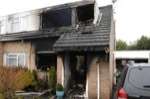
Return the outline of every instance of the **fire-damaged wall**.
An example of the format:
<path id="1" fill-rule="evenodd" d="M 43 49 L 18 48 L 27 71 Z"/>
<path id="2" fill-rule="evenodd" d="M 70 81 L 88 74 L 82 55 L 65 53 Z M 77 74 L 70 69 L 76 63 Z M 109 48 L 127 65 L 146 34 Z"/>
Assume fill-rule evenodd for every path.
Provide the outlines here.
<path id="1" fill-rule="evenodd" d="M 58 38 L 59 37 L 54 37 L 52 38 L 43 38 L 31 40 L 32 44 L 35 46 L 36 52 L 37 53 L 51 52 L 53 51 L 53 46 L 56 41 Z"/>
<path id="2" fill-rule="evenodd" d="M 57 65 L 57 56 L 55 52 L 53 50 L 53 45 L 56 41 L 58 38 L 56 37 L 52 37 L 54 38 L 48 38 L 34 39 L 32 42 L 32 43 L 35 47 L 36 60 L 35 58 L 37 69 L 46 70 L 52 66 L 56 67 Z"/>
<path id="3" fill-rule="evenodd" d="M 26 40 L 17 41 L 1 42 L 0 45 L 0 65 L 6 65 L 6 57 L 4 57 L 8 54 L 14 54 L 12 55 L 21 54 L 25 54 L 25 67 L 32 70 L 33 69 L 38 69 L 44 68 L 44 69 L 46 68 L 42 65 L 48 66 L 46 65 L 55 66 L 57 65 L 57 56 L 55 52 L 53 50 L 53 45 L 57 39 L 57 37 L 55 37 L 53 38 L 35 39 L 26 41 Z M 38 67 L 38 66 L 42 66 L 39 68 Z"/>
<path id="4" fill-rule="evenodd" d="M 104 53 L 106 52 L 98 52 L 95 54 L 88 54 L 87 60 L 88 64 L 87 80 L 87 85 L 86 89 L 87 95 L 89 99 L 109 99 L 110 97 L 110 85 L 109 70 L 109 58 L 107 54 Z"/>

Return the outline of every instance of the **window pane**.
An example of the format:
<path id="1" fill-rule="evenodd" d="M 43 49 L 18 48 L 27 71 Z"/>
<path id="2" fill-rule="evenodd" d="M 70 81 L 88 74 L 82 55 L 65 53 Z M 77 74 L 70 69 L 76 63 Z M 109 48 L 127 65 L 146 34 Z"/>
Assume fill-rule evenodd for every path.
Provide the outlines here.
<path id="1" fill-rule="evenodd" d="M 9 66 L 25 66 L 25 54 L 19 53 L 15 53 L 17 54 L 6 54 L 6 65 Z"/>
<path id="2" fill-rule="evenodd" d="M 2 22 L 0 20 L 0 34 L 1 32 L 2 28 L 1 30 L 2 26 Z"/>
<path id="3" fill-rule="evenodd" d="M 2 19 L 0 22 L 0 32 L 1 34 L 4 30 L 4 23 Z"/>
<path id="4" fill-rule="evenodd" d="M 20 21 L 19 23 L 19 17 L 15 17 L 17 18 L 13 17 L 10 21 L 11 21 L 11 26 L 12 32 L 18 32 L 19 30 Z"/>
<path id="5" fill-rule="evenodd" d="M 6 65 L 11 66 L 17 66 L 17 56 L 15 55 L 8 55 L 6 61 Z"/>
<path id="6" fill-rule="evenodd" d="M 25 56 L 23 55 L 19 55 L 18 58 L 18 66 L 24 66 L 25 64 Z"/>
<path id="7" fill-rule="evenodd" d="M 12 29 L 13 32 L 18 32 L 19 30 L 19 23 L 14 23 Z"/>
<path id="8" fill-rule="evenodd" d="M 21 21 L 20 22 L 22 31 L 26 31 L 28 26 L 28 16 L 23 16 L 25 17 L 21 17 Z"/>
<path id="9" fill-rule="evenodd" d="M 13 19 L 13 23 L 19 23 L 19 17 Z"/>

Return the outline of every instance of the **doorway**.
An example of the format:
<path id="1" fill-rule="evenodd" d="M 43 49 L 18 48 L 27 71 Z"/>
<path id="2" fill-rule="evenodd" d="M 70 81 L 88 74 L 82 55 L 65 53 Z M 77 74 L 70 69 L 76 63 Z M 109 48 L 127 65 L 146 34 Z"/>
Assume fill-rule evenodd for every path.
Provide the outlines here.
<path id="1" fill-rule="evenodd" d="M 74 52 L 70 54 L 70 63 L 69 61 L 70 65 L 69 63 L 71 74 L 71 78 L 70 80 L 71 84 L 70 82 L 69 94 L 70 96 L 74 96 L 79 95 L 77 96 L 81 95 L 85 95 L 84 94 L 86 90 L 86 84 L 87 68 L 88 68 L 87 65 L 87 61 L 86 57 L 87 59 L 86 53 L 84 53 Z"/>

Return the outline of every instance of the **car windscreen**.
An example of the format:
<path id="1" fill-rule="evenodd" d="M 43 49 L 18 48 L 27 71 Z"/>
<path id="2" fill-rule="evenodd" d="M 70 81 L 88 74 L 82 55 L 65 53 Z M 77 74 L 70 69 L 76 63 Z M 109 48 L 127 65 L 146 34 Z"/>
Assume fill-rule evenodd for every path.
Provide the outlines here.
<path id="1" fill-rule="evenodd" d="M 133 67 L 135 68 L 130 69 L 128 78 L 130 85 L 131 83 L 134 87 L 144 89 L 150 89 L 150 67 Z"/>

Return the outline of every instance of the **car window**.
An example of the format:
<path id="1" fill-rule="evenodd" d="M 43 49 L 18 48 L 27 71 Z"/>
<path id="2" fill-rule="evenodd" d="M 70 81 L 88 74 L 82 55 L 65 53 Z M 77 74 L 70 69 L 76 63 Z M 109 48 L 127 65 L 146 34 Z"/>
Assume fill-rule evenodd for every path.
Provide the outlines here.
<path id="1" fill-rule="evenodd" d="M 147 89 L 145 88 L 150 89 L 150 67 L 134 67 L 136 68 L 132 68 L 129 72 L 129 77 L 128 75 L 129 79 L 130 84 L 131 84 L 136 87 L 138 88 Z"/>

